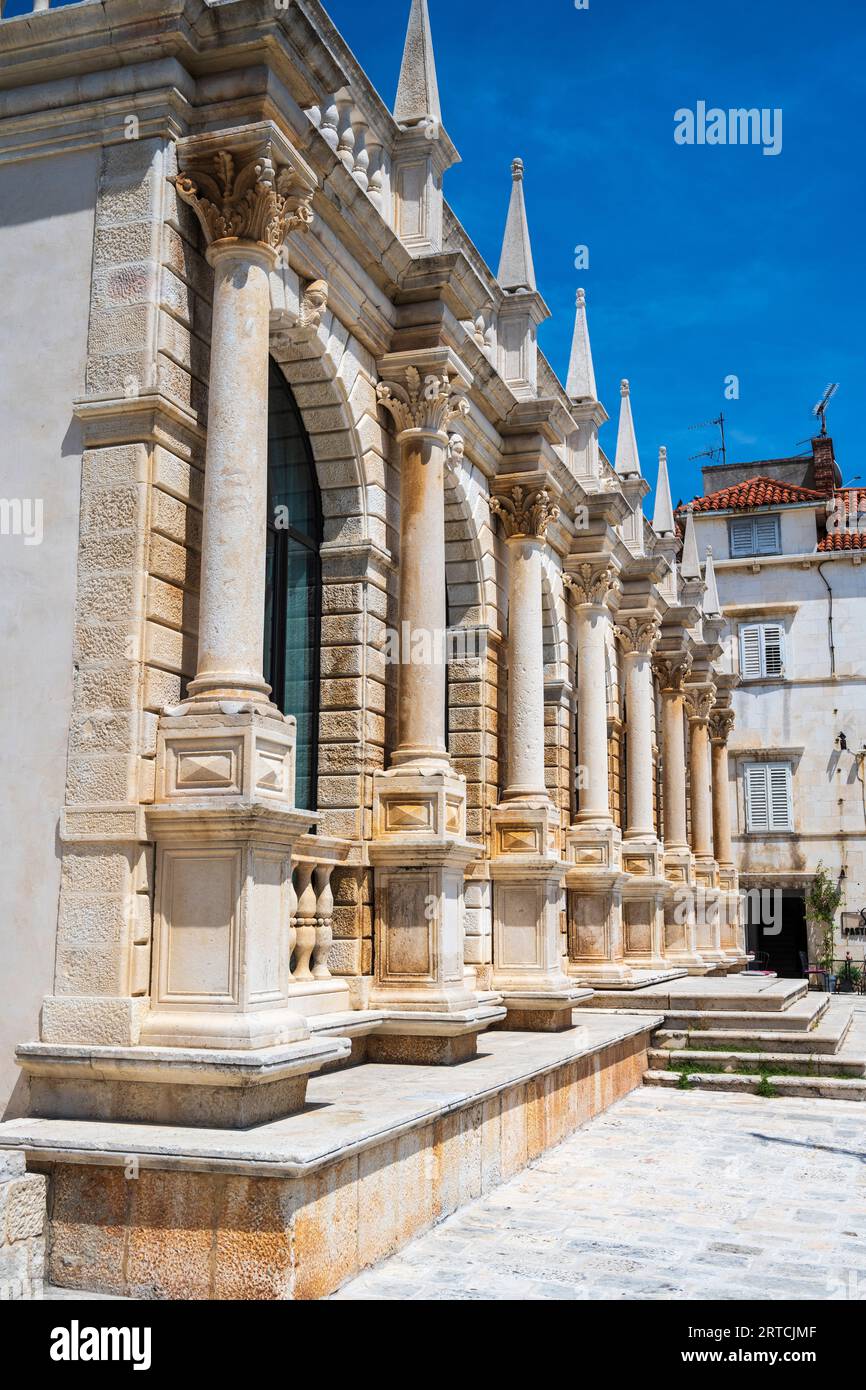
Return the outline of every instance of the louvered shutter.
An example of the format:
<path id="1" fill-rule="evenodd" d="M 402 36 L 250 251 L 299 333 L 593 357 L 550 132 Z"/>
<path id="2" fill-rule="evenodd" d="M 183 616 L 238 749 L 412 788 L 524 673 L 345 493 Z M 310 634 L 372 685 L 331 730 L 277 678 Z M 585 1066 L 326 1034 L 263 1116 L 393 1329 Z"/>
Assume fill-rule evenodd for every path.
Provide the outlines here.
<path id="1" fill-rule="evenodd" d="M 730 550 L 731 558 L 746 556 L 754 553 L 753 538 L 753 525 L 752 518 L 736 518 L 730 522 L 729 531 Z"/>
<path id="2" fill-rule="evenodd" d="M 761 628 L 759 624 L 748 624 L 740 628 L 740 673 L 743 678 L 748 679 L 759 678 L 762 674 Z"/>
<path id="3" fill-rule="evenodd" d="M 790 767 L 784 764 L 769 764 L 768 769 L 770 828 L 774 830 L 786 830 L 792 828 L 792 807 Z"/>
<path id="4" fill-rule="evenodd" d="M 774 515 L 762 515 L 754 518 L 754 554 L 776 554 L 779 549 L 779 524 L 778 517 Z"/>
<path id="5" fill-rule="evenodd" d="M 766 764 L 747 764 L 745 770 L 747 828 L 749 832 L 768 830 L 770 826 L 770 818 L 767 768 Z"/>
<path id="6" fill-rule="evenodd" d="M 778 624 L 764 624 L 762 629 L 763 653 L 762 674 L 769 676 L 782 675 L 784 664 L 784 633 L 782 627 Z"/>

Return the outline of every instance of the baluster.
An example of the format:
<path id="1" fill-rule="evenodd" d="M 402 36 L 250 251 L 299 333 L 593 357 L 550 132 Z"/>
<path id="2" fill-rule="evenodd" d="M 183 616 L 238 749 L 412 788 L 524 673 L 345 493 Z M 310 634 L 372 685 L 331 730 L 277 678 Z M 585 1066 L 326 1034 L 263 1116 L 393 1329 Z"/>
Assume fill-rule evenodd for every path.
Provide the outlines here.
<path id="1" fill-rule="evenodd" d="M 370 154 L 367 144 L 367 127 L 360 119 L 355 125 L 355 137 L 354 162 L 352 172 L 355 179 L 361 189 L 366 192 L 369 185 L 369 176 Z"/>
<path id="2" fill-rule="evenodd" d="M 368 136 L 367 147 L 369 154 L 369 172 L 367 193 L 371 201 L 378 211 L 384 216 L 384 199 L 383 195 L 384 179 L 384 150 L 382 145 Z"/>
<path id="3" fill-rule="evenodd" d="M 336 152 L 349 173 L 353 172 L 354 162 L 355 133 L 352 123 L 352 108 L 350 103 L 344 103 L 340 112 L 340 127 L 339 140 Z"/>
<path id="4" fill-rule="evenodd" d="M 317 129 L 320 129 L 322 124 L 322 113 L 319 105 L 315 105 L 305 109 L 305 113 Z"/>
<path id="5" fill-rule="evenodd" d="M 334 902 L 331 884 L 333 865 L 328 863 L 317 865 L 314 876 L 317 898 L 316 912 L 317 916 L 316 937 L 312 974 L 314 979 L 326 979 L 331 978 L 328 962 L 329 952 L 333 939 L 333 920 Z"/>
<path id="6" fill-rule="evenodd" d="M 310 968 L 310 960 L 316 944 L 316 893 L 312 880 L 314 865 L 302 862 L 297 867 L 298 904 L 296 921 L 297 929 L 295 952 L 295 968 L 293 974 L 293 981 L 307 981 L 313 978 Z"/>
<path id="7" fill-rule="evenodd" d="M 339 110 L 335 97 L 329 97 L 324 104 L 321 121 L 320 130 L 322 136 L 333 151 L 337 151 L 339 140 Z"/>
<path id="8" fill-rule="evenodd" d="M 295 949 L 297 938 L 297 931 L 296 918 L 298 903 L 298 897 L 294 882 L 294 870 L 290 867 L 288 878 L 288 910 L 289 922 L 288 941 L 289 971 L 290 977 L 294 978 L 292 967 L 292 959 Z"/>

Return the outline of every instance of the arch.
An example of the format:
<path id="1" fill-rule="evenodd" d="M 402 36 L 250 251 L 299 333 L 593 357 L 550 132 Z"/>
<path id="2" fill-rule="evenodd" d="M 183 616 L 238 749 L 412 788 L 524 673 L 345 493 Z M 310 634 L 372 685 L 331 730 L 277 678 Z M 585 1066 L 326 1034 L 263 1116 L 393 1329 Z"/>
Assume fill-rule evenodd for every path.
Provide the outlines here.
<path id="1" fill-rule="evenodd" d="M 284 713 L 294 714 L 297 722 L 296 767 L 296 804 L 313 810 L 317 809 L 318 737 L 320 694 L 322 509 L 320 495 L 310 443 L 294 395 L 276 364 L 270 362 L 268 410 L 268 520 L 266 562 L 267 579 L 264 646 L 265 677 L 271 685 L 274 701 Z"/>

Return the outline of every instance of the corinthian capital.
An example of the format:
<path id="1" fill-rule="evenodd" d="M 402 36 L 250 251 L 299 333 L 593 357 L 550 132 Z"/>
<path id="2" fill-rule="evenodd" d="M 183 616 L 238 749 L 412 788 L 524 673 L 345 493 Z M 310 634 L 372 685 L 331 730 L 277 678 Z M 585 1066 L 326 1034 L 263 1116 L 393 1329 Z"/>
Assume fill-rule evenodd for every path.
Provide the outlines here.
<path id="1" fill-rule="evenodd" d="M 649 618 L 633 618 L 618 623 L 614 629 L 615 635 L 622 645 L 626 654 L 639 654 L 646 655 L 652 653 L 658 641 L 661 621 L 656 613 Z"/>
<path id="2" fill-rule="evenodd" d="M 676 653 L 669 655 L 656 655 L 654 662 L 654 669 L 662 692 L 677 694 L 682 692 L 684 682 L 691 670 L 693 660 L 690 653 Z"/>
<path id="3" fill-rule="evenodd" d="M 613 565 L 605 563 L 587 563 L 577 565 L 574 571 L 562 574 L 564 587 L 572 592 L 576 606 L 603 606 L 610 595 L 616 590 L 619 581 L 616 569 Z"/>
<path id="4" fill-rule="evenodd" d="M 209 245 L 227 239 L 252 241 L 277 252 L 290 231 L 308 227 L 312 221 L 311 201 L 316 181 L 314 174 L 269 121 L 219 134 L 192 137 L 179 143 L 178 156 L 180 171 L 173 181 L 179 196 L 194 209 Z"/>
<path id="5" fill-rule="evenodd" d="M 528 489 L 520 485 L 516 485 L 506 492 L 490 497 L 490 510 L 500 517 L 507 538 L 524 537 L 542 539 L 545 535 L 548 524 L 559 516 L 559 507 L 550 501 L 550 495 L 547 489 Z"/>
<path id="6" fill-rule="evenodd" d="M 464 393 L 464 384 L 454 379 L 447 369 L 442 367 L 424 373 L 414 362 L 402 367 L 399 379 L 379 381 L 376 390 L 378 400 L 392 415 L 399 434 L 411 431 L 423 431 L 444 434 L 448 423 L 456 417 L 468 415 L 469 405 Z"/>
<path id="7" fill-rule="evenodd" d="M 726 743 L 733 729 L 735 722 L 735 714 L 731 708 L 714 709 L 710 715 L 709 724 L 711 742 L 722 744 Z"/>
<path id="8" fill-rule="evenodd" d="M 716 697 L 716 687 L 710 684 L 687 687 L 684 692 L 686 712 L 690 722 L 705 724 L 709 721 L 710 714 Z"/>

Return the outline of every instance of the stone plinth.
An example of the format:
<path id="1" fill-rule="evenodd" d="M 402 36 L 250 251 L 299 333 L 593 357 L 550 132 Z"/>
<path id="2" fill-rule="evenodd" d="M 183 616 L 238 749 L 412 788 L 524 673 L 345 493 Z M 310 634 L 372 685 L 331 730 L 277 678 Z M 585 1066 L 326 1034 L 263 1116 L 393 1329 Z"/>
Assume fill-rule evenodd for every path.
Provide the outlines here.
<path id="1" fill-rule="evenodd" d="M 563 882 L 567 866 L 559 859 L 557 814 L 551 802 L 533 804 L 517 801 L 500 805 L 492 811 L 493 856 L 490 867 L 494 885 L 494 986 L 501 994 L 508 1013 L 500 1027 L 552 1031 L 571 1028 L 574 1006 L 590 992 L 577 987 L 563 969 L 564 947 L 562 930 Z"/>
<path id="2" fill-rule="evenodd" d="M 597 826 L 577 824 L 570 827 L 566 833 L 566 860 L 568 865 L 565 882 L 568 893 L 568 972 L 571 977 L 592 987 L 629 983 L 632 973 L 624 957 L 622 910 L 622 890 L 625 879 L 622 869 L 622 843 L 620 830 L 613 825 Z"/>
<path id="3" fill-rule="evenodd" d="M 218 1051 L 209 1048 L 157 1047 L 117 1048 L 29 1044 L 18 1049 L 17 1060 L 30 1080 L 30 1113 L 43 1117 L 241 1129 L 279 1119 L 303 1108 L 309 1076 L 324 1066 L 349 1059 L 351 1048 L 348 1038 L 309 1038 L 286 1046 Z"/>
<path id="4" fill-rule="evenodd" d="M 0 1151 L 0 1301 L 42 1298 L 45 1257 L 46 1200 L 46 1177 L 26 1173 L 24 1154 L 16 1151 Z"/>
<path id="5" fill-rule="evenodd" d="M 578 1028 L 559 1034 L 487 1033 L 479 1055 L 457 1068 L 371 1065 L 312 1078 L 306 1110 L 273 1124 L 246 1130 L 176 1128 L 33 1118 L 0 1125 L 0 1148 L 21 1147 L 48 1175 L 51 1188 L 50 1281 L 56 1285 L 151 1299 L 312 1299 L 326 1296 L 359 1270 L 380 1260 L 479 1195 L 497 1186 L 642 1082 L 651 1030 L 661 1022 L 660 1014 L 594 1014 L 589 1010 Z M 135 1178 L 128 1173 L 130 1154 L 136 1157 Z"/>
<path id="6" fill-rule="evenodd" d="M 691 974 L 706 974 L 710 966 L 697 949 L 696 932 L 694 857 L 688 848 L 667 848 L 664 855 L 664 875 L 668 886 L 664 908 L 665 934 L 665 957 L 670 965 L 685 969 Z"/>
<path id="7" fill-rule="evenodd" d="M 622 887 L 623 949 L 625 963 L 633 970 L 657 972 L 669 969 L 670 964 L 665 955 L 664 907 L 668 892 L 668 885 L 664 875 L 662 848 L 654 835 L 645 837 L 629 836 L 622 843 L 622 868 L 627 877 Z"/>

